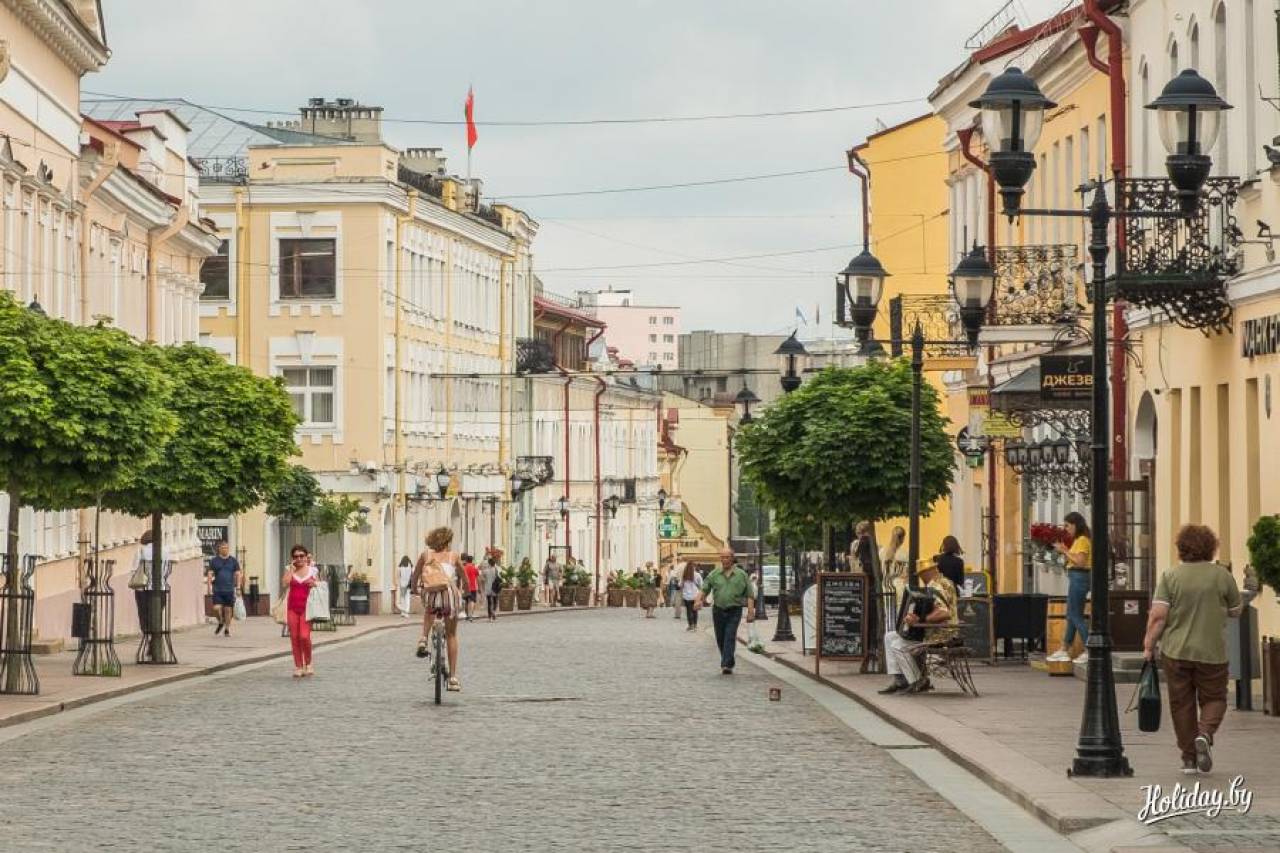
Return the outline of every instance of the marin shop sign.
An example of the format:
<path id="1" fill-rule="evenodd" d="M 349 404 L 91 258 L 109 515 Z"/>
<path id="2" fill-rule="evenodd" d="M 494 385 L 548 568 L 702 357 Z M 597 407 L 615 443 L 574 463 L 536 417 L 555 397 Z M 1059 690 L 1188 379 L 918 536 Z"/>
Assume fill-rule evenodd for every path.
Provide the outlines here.
<path id="1" fill-rule="evenodd" d="M 1280 352 L 1280 313 L 1242 321 L 1240 335 L 1242 342 L 1242 356 L 1250 359 L 1256 356 L 1273 355 Z"/>
<path id="2" fill-rule="evenodd" d="M 1090 400 L 1093 391 L 1092 356 L 1086 355 L 1046 355 L 1040 357 L 1040 400 L 1048 402 L 1060 402 Z"/>

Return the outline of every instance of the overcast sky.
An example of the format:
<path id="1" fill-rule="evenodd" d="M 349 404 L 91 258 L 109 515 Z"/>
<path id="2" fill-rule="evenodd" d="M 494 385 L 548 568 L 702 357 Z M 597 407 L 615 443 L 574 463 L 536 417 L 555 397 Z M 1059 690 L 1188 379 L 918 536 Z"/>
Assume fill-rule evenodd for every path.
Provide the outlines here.
<path id="1" fill-rule="evenodd" d="M 349 97 L 385 108 L 385 118 L 460 120 L 467 85 L 474 85 L 477 121 L 545 121 L 764 112 L 922 99 L 964 55 L 964 42 L 1004 0 L 721 0 L 536 0 L 222 0 L 214 5 L 155 0 L 105 0 L 104 9 L 112 57 L 104 72 L 84 78 L 85 90 L 134 96 L 179 97 L 210 105 L 292 111 L 310 96 Z M 683 306 L 683 327 L 764 332 L 790 331 L 799 306 L 811 327 L 819 305 L 823 332 L 830 330 L 834 274 L 855 252 L 859 238 L 855 180 L 842 170 L 845 150 L 877 128 L 920 114 L 928 105 L 920 102 L 794 117 L 674 123 L 480 128 L 471 168 L 492 198 L 677 183 L 827 168 L 816 174 L 704 187 L 552 198 L 511 198 L 542 224 L 535 245 L 536 265 L 547 288 L 562 293 L 604 287 L 631 288 L 639 301 Z M 443 146 L 454 172 L 466 173 L 465 136 L 461 126 L 387 122 L 384 135 L 393 146 Z M 1024 25 L 1062 9 L 1064 0 L 1021 0 L 1014 5 Z M 691 264 L 671 262 L 822 249 L 733 262 Z M 272 116 L 232 113 L 259 122 Z"/>

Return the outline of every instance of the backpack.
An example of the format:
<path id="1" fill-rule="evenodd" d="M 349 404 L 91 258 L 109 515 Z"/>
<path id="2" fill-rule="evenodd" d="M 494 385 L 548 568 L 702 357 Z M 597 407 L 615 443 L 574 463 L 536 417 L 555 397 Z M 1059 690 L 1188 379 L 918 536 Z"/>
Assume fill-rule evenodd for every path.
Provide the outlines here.
<path id="1" fill-rule="evenodd" d="M 491 594 L 499 594 L 503 588 L 503 581 L 500 573 L 495 576 L 491 586 Z"/>

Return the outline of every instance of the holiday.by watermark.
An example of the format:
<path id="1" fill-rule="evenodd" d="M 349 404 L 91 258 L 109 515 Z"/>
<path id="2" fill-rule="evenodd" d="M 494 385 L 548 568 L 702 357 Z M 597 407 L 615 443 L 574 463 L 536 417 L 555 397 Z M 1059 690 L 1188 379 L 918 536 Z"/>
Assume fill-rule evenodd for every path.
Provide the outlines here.
<path id="1" fill-rule="evenodd" d="M 1137 816 L 1142 824 L 1150 825 L 1166 819 L 1193 814 L 1203 814 L 1209 818 L 1215 818 L 1224 811 L 1234 811 L 1244 815 L 1251 809 L 1253 794 L 1244 783 L 1244 777 L 1238 775 L 1233 778 L 1226 790 L 1204 786 L 1198 781 L 1188 788 L 1176 783 L 1167 794 L 1159 784 L 1142 786 L 1145 802 Z"/>

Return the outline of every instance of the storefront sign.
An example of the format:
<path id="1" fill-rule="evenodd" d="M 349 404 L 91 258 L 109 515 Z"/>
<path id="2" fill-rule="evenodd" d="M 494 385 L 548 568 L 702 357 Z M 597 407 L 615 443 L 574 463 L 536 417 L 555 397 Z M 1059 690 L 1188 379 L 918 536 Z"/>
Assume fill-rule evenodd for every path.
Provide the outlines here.
<path id="1" fill-rule="evenodd" d="M 228 540 L 229 524 L 214 524 L 200 523 L 197 528 L 197 535 L 201 545 L 201 551 L 204 556 L 211 557 L 215 555 L 217 544 L 221 541 Z"/>
<path id="2" fill-rule="evenodd" d="M 1047 355 L 1040 358 L 1040 400 L 1054 402 L 1090 400 L 1093 391 L 1092 356 L 1078 355 L 1073 356 Z"/>
<path id="3" fill-rule="evenodd" d="M 1245 320 L 1241 324 L 1242 356 L 1250 359 L 1256 356 L 1277 354 L 1280 350 L 1280 314 Z"/>
<path id="4" fill-rule="evenodd" d="M 993 438 L 1020 438 L 1022 434 L 1022 428 L 1008 419 L 1004 414 L 997 412 L 990 412 L 981 423 L 980 434 Z"/>
<path id="5" fill-rule="evenodd" d="M 685 533 L 683 520 L 683 516 L 679 514 L 667 512 L 662 515 L 658 524 L 658 534 L 660 539 L 678 539 L 684 537 Z"/>

